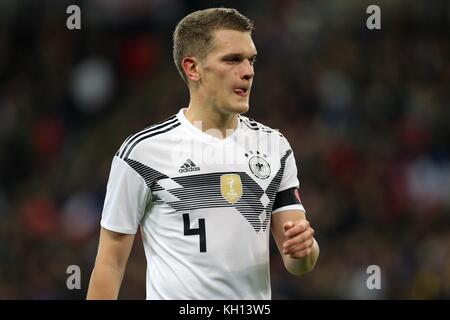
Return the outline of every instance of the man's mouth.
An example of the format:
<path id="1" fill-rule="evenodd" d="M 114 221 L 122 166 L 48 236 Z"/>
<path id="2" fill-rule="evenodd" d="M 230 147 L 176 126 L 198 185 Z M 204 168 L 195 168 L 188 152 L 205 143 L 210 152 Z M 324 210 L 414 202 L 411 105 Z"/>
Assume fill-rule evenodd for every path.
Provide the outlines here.
<path id="1" fill-rule="evenodd" d="M 242 97 L 246 97 L 248 93 L 248 89 L 246 88 L 238 88 L 234 90 L 235 93 Z"/>

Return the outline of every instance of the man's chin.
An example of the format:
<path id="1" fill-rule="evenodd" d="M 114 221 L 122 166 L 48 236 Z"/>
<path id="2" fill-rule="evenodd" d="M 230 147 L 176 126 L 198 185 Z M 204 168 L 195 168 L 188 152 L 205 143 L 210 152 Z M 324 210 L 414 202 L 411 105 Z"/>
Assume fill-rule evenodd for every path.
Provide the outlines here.
<path id="1" fill-rule="evenodd" d="M 249 104 L 246 102 L 240 101 L 242 102 L 233 103 L 226 105 L 219 109 L 221 113 L 230 115 L 233 114 L 242 114 L 248 112 L 249 108 Z"/>
<path id="2" fill-rule="evenodd" d="M 232 112 L 238 114 L 242 114 L 248 112 L 249 108 L 249 104 L 247 103 L 239 103 L 241 104 L 237 104 L 233 106 L 232 107 Z"/>

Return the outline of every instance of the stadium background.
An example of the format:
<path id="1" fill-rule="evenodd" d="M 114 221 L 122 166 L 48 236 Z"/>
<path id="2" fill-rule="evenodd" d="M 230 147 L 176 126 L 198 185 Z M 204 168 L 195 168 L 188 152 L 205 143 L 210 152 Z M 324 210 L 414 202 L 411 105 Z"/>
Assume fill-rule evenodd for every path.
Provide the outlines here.
<path id="1" fill-rule="evenodd" d="M 27 1 L 1 0 L 0 10 L 0 299 L 83 299 L 85 295 L 97 248 L 100 215 L 112 156 L 129 134 L 173 114 L 188 102 L 188 93 L 172 62 L 171 49 L 171 32 L 180 18 L 193 10 L 217 5 L 235 7 L 255 21 L 254 40 L 259 51 L 249 116 L 284 133 L 292 144 L 298 164 L 302 198 L 321 246 L 321 254 L 316 270 L 298 280 L 286 272 L 274 247 L 271 268 L 274 299 L 332 298 L 378 299 L 450 298 L 450 128 L 450 44 L 449 40 L 450 1 L 298 1 L 290 0 L 254 1 L 112 0 L 73 1 Z M 120 296 L 123 300 L 145 298 L 145 260 L 138 235 L 127 269 Z M 366 287 L 366 267 L 373 264 L 380 265 L 382 273 L 382 290 L 369 291 Z M 82 14 L 82 31 L 66 30 L 66 7 L 78 3 Z M 371 31 L 366 28 L 366 9 L 371 3 L 381 6 L 382 29 Z M 82 290 L 66 289 L 66 267 L 75 264 L 82 269 Z"/>

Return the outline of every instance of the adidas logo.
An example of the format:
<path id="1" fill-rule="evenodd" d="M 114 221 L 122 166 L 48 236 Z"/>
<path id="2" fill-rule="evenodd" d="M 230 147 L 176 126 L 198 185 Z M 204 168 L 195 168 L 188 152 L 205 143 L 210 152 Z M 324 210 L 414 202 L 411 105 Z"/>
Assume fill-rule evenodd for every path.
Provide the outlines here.
<path id="1" fill-rule="evenodd" d="M 201 169 L 196 165 L 189 159 L 187 159 L 184 164 L 180 167 L 179 172 L 182 173 L 190 172 L 194 171 L 198 171 Z"/>

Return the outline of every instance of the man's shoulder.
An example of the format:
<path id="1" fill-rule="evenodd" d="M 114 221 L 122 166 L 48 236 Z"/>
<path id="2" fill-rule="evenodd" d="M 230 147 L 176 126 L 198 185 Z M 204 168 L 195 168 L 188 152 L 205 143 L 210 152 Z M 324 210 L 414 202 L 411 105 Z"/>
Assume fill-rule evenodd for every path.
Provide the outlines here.
<path id="1" fill-rule="evenodd" d="M 255 120 L 251 118 L 241 115 L 239 115 L 239 121 L 245 126 L 242 126 L 251 132 L 260 133 L 265 133 L 272 134 L 276 135 L 280 137 L 284 137 L 281 132 L 277 129 L 274 129 Z"/>
<path id="2" fill-rule="evenodd" d="M 291 145 L 285 136 L 281 133 L 279 129 L 274 129 L 255 120 L 251 118 L 241 115 L 239 115 L 240 122 L 243 124 L 243 129 L 247 130 L 248 134 L 256 135 L 258 140 L 261 138 L 271 144 L 271 149 L 279 147 L 280 154 L 284 154 L 291 149 Z"/>
<path id="3" fill-rule="evenodd" d="M 256 135 L 260 134 L 267 135 L 272 139 L 274 139 L 282 141 L 287 141 L 285 137 L 280 131 L 279 129 L 274 129 L 251 118 L 241 115 L 239 115 L 239 121 L 243 124 L 243 128 L 247 130 L 250 134 L 256 134 Z"/>
<path id="4" fill-rule="evenodd" d="M 129 158 L 131 154 L 136 152 L 140 148 L 151 146 L 157 142 L 161 138 L 173 132 L 173 130 L 179 126 L 180 122 L 176 114 L 170 117 L 151 125 L 128 136 L 122 144 L 115 155 L 123 159 Z"/>

